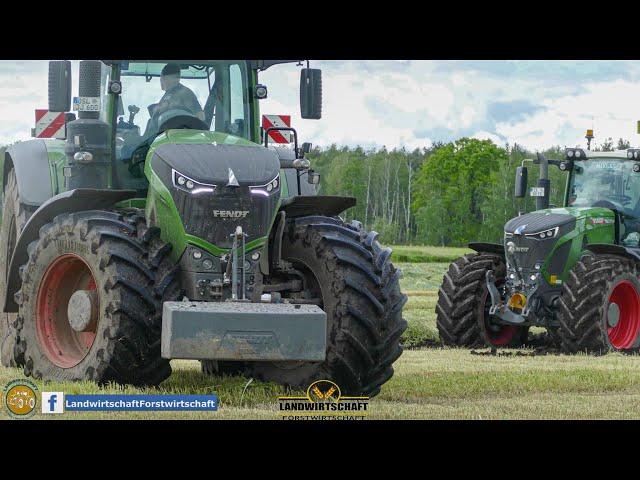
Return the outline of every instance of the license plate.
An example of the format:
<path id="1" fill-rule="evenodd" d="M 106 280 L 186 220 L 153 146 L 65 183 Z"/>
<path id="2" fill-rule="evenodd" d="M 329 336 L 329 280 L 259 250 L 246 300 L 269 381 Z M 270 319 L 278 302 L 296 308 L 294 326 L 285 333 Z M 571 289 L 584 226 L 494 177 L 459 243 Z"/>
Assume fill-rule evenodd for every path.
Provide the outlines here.
<path id="1" fill-rule="evenodd" d="M 74 97 L 73 102 L 73 110 L 83 112 L 99 112 L 101 109 L 101 97 Z"/>
<path id="2" fill-rule="evenodd" d="M 530 196 L 535 197 L 544 197 L 545 195 L 545 191 L 544 187 L 532 187 L 530 190 Z"/>

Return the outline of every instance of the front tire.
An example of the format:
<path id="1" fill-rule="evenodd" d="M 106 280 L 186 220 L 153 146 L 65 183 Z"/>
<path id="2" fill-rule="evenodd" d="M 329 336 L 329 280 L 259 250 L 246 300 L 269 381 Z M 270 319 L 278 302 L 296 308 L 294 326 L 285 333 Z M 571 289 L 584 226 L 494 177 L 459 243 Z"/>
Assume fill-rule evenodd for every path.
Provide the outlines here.
<path id="1" fill-rule="evenodd" d="M 40 238 L 29 245 L 29 262 L 21 269 L 22 287 L 18 295 L 18 347 L 25 358 L 24 373 L 38 379 L 107 382 L 138 385 L 157 385 L 172 373 L 168 361 L 160 357 L 161 309 L 163 292 L 158 289 L 156 275 L 162 268 L 167 249 L 157 247 L 160 242 L 158 229 L 147 229 L 136 216 L 104 211 L 89 211 L 80 213 L 60 215 L 40 230 Z M 79 292 L 86 298 L 92 297 L 89 308 L 82 311 L 91 318 L 81 330 L 72 327 L 68 314 L 71 298 Z"/>
<path id="2" fill-rule="evenodd" d="M 489 315 L 490 300 L 485 281 L 487 272 L 492 270 L 498 285 L 505 281 L 506 267 L 504 260 L 501 256 L 485 252 L 465 255 L 452 263 L 443 278 L 443 282 L 439 290 L 436 308 L 436 322 L 441 342 L 444 346 L 465 347 L 472 348 L 486 346 L 497 347 L 519 347 L 527 340 L 528 327 L 500 324 Z"/>
<path id="3" fill-rule="evenodd" d="M 376 232 L 365 232 L 359 222 L 345 223 L 338 219 L 320 216 L 301 217 L 289 222 L 283 238 L 282 257 L 307 276 L 306 284 L 311 295 L 321 297 L 323 310 L 327 313 L 327 353 L 325 362 L 317 363 L 284 362 L 278 363 L 247 363 L 246 375 L 295 387 L 305 388 L 315 380 L 326 379 L 336 382 L 345 394 L 374 396 L 380 392 L 381 386 L 391 378 L 394 372 L 392 365 L 401 355 L 400 337 L 407 327 L 407 323 L 402 317 L 402 309 L 408 298 L 400 292 L 399 280 L 402 274 L 390 262 L 391 249 L 380 247 Z"/>
<path id="4" fill-rule="evenodd" d="M 560 324 L 561 349 L 566 353 L 583 352 L 597 354 L 601 354 L 613 351 L 632 352 L 637 351 L 640 346 L 640 283 L 637 278 L 640 273 L 635 261 L 611 255 L 584 256 L 571 270 L 567 281 L 563 286 L 559 304 L 558 320 Z"/>

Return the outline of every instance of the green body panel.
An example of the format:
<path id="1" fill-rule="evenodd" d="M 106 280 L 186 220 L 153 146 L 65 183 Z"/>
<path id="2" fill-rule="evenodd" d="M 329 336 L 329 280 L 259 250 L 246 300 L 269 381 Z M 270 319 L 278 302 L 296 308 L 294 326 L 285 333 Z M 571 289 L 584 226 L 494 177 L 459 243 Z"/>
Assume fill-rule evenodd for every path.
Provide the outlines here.
<path id="1" fill-rule="evenodd" d="M 65 186 L 63 167 L 68 164 L 66 155 L 64 151 L 65 145 L 65 140 L 54 140 L 46 142 L 52 188 L 53 194 L 56 195 L 64 191 L 65 191 L 64 184 Z"/>
<path id="2" fill-rule="evenodd" d="M 562 282 L 566 281 L 569 272 L 583 253 L 583 245 L 598 243 L 611 244 L 615 243 L 615 215 L 610 209 L 595 207 L 567 207 L 542 210 L 539 212 L 569 215 L 576 217 L 576 224 L 574 229 L 558 239 L 546 258 L 541 268 L 541 273 L 546 282 L 549 283 L 551 275 L 556 275 Z M 550 262 L 555 252 L 567 242 L 571 242 L 570 251 L 562 272 L 553 272 L 549 271 Z M 592 221 L 596 219 L 606 219 L 609 223 L 599 223 Z"/>
<path id="3" fill-rule="evenodd" d="M 119 202 L 114 205 L 118 208 L 131 208 L 146 209 L 146 198 L 135 198 Z"/>

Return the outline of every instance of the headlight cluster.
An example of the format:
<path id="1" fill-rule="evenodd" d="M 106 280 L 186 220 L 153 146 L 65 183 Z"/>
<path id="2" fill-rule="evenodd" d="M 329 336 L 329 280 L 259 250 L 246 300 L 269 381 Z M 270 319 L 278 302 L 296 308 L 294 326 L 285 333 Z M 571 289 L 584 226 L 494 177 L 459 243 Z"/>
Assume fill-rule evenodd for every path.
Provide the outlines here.
<path id="1" fill-rule="evenodd" d="M 628 149 L 627 152 L 627 158 L 632 159 L 640 159 L 640 150 L 638 149 Z"/>
<path id="2" fill-rule="evenodd" d="M 574 148 L 568 148 L 565 150 L 566 156 L 569 159 L 586 159 L 586 155 L 584 151 L 582 149 Z"/>
<path id="3" fill-rule="evenodd" d="M 253 186 L 249 187 L 252 194 L 256 194 L 265 196 L 269 196 L 279 190 L 280 184 L 279 174 L 272 180 L 265 185 Z"/>
<path id="4" fill-rule="evenodd" d="M 216 186 L 199 182 L 185 175 L 180 173 L 175 170 L 172 170 L 173 181 L 173 185 L 178 189 L 186 192 L 191 194 L 210 193 L 214 192 Z"/>
<path id="5" fill-rule="evenodd" d="M 540 232 L 529 234 L 525 234 L 526 237 L 532 237 L 541 239 L 552 238 L 557 236 L 559 229 L 559 227 L 555 227 L 551 229 L 550 229 Z"/>

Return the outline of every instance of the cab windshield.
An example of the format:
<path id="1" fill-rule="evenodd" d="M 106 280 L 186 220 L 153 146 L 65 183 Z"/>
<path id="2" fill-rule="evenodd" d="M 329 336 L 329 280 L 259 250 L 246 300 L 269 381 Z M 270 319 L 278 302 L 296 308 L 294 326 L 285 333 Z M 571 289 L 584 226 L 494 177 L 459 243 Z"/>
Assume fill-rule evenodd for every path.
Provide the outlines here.
<path id="1" fill-rule="evenodd" d="M 594 158 L 584 161 L 575 162 L 574 168 L 570 178 L 568 206 L 579 207 L 602 207 L 614 210 L 622 214 L 623 223 L 621 227 L 620 236 L 623 244 L 637 246 L 640 242 L 640 174 L 632 171 L 636 162 L 622 159 L 610 158 Z"/>
<path id="2" fill-rule="evenodd" d="M 169 62 L 125 62 L 121 68 L 122 93 L 118 107 L 118 120 L 116 128 L 116 157 L 127 163 L 137 151 L 149 145 L 157 135 L 168 129 L 181 128 L 216 131 L 250 139 L 248 76 L 245 61 L 212 61 L 201 63 Z"/>
<path id="3" fill-rule="evenodd" d="M 600 206 L 617 210 L 628 215 L 639 216 L 640 184 L 640 174 L 633 171 L 634 162 L 622 159 L 602 158 L 595 158 L 584 161 L 576 162 L 570 182 L 569 206 L 582 207 L 595 207 Z"/>

